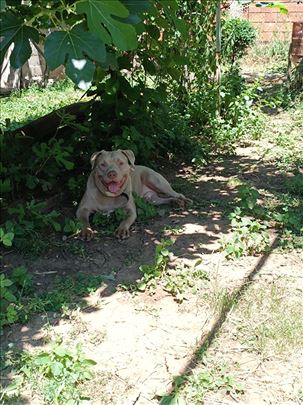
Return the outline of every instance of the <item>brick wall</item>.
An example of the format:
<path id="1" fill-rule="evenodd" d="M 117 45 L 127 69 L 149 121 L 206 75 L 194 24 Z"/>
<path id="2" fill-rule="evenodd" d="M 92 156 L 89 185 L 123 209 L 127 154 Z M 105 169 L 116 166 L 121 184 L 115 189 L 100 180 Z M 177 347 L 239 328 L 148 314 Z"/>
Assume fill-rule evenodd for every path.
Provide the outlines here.
<path id="1" fill-rule="evenodd" d="M 291 1 L 283 0 L 279 0 L 280 3 L 284 3 L 288 10 L 288 14 L 284 15 L 279 13 L 278 9 L 274 8 L 259 8 L 252 4 L 244 9 L 243 13 L 243 17 L 247 19 L 258 29 L 259 35 L 259 41 L 264 42 L 270 42 L 274 40 L 280 40 L 290 42 L 293 22 L 303 22 L 303 3 L 296 0 Z"/>

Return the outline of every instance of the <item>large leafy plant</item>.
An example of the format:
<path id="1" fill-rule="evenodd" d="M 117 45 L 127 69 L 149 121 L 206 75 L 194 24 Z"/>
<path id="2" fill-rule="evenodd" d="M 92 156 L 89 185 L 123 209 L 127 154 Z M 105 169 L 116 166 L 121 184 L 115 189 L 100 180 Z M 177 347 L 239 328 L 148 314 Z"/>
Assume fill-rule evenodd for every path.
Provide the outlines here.
<path id="1" fill-rule="evenodd" d="M 9 48 L 13 45 L 13 49 L 10 55 L 10 63 L 13 68 L 20 68 L 28 59 L 32 53 L 31 44 L 36 46 L 40 43 L 45 45 L 44 57 L 50 69 L 54 69 L 61 65 L 65 66 L 67 75 L 82 89 L 89 88 L 99 67 L 106 71 L 116 64 L 116 57 L 122 52 L 135 50 L 138 46 L 138 36 L 148 31 L 142 15 L 148 11 L 154 17 L 161 16 L 162 25 L 168 26 L 168 22 L 164 16 L 180 30 L 184 32 L 185 28 L 181 21 L 176 15 L 178 8 L 176 0 L 103 0 L 54 1 L 42 0 L 24 2 L 20 1 L 2 0 L 0 12 L 1 25 L 0 32 L 0 62 L 1 64 Z"/>

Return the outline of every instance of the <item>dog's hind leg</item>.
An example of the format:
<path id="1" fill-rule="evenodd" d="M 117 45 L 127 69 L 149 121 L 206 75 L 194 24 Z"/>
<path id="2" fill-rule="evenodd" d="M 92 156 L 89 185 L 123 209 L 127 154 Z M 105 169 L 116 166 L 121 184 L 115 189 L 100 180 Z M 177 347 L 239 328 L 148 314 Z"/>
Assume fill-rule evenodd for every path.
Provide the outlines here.
<path id="1" fill-rule="evenodd" d="M 178 193 L 174 190 L 166 179 L 160 174 L 150 169 L 145 175 L 144 181 L 144 185 L 149 189 L 154 192 L 149 196 L 150 202 L 156 205 L 165 204 L 172 202 L 176 202 L 178 205 L 183 206 L 187 203 L 188 204 L 192 203 L 192 200 L 188 199 L 182 193 Z M 149 192 L 145 194 L 149 195 Z"/>

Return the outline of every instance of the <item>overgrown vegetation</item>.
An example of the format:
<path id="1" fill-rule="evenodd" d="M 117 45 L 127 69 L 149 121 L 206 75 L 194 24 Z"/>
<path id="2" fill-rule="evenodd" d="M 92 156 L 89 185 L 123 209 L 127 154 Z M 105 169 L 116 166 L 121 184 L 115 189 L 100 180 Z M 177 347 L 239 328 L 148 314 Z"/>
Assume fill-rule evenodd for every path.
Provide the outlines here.
<path id="1" fill-rule="evenodd" d="M 89 158 L 92 152 L 100 148 L 129 148 L 135 152 L 138 162 L 161 156 L 192 161 L 196 164 L 205 163 L 215 151 L 226 150 L 232 151 L 234 142 L 249 131 L 256 133 L 260 131 L 257 114 L 251 109 L 252 97 L 239 74 L 235 58 L 236 54 L 240 57 L 253 42 L 255 33 L 250 24 L 234 20 L 227 21 L 223 30 L 224 50 L 223 76 L 220 85 L 215 78 L 215 22 L 216 2 L 209 0 L 204 2 L 176 1 L 146 0 L 131 7 L 125 0 L 116 2 L 118 16 L 128 12 L 132 17 L 119 26 L 121 30 L 115 37 L 111 26 L 107 38 L 103 31 L 94 32 L 87 11 L 90 5 L 75 1 L 67 13 L 67 7 L 58 4 L 53 9 L 42 3 L 39 13 L 25 5 L 21 7 L 8 1 L 3 15 L 3 36 L 9 35 L 5 24 L 13 18 L 17 26 L 24 18 L 31 21 L 34 41 L 44 18 L 58 31 L 47 36 L 45 54 L 50 68 L 56 67 L 48 55 L 53 45 L 56 36 L 68 31 L 73 44 L 79 45 L 72 29 L 71 14 L 75 19 L 86 18 L 88 32 L 78 26 L 78 33 L 83 40 L 97 41 L 95 34 L 107 44 L 99 55 L 78 53 L 88 62 L 86 68 L 76 77 L 73 66 L 60 56 L 60 61 L 67 62 L 66 69 L 67 75 L 78 84 L 93 82 L 87 93 L 90 99 L 83 108 L 81 121 L 70 113 L 60 112 L 60 125 L 43 136 L 43 131 L 33 138 L 12 130 L 29 118 L 26 111 L 18 114 L 20 101 L 24 103 L 28 96 L 37 105 L 48 105 L 47 109 L 61 106 L 63 102 L 53 103 L 63 92 L 70 100 L 70 84 L 66 82 L 41 90 L 34 88 L 6 99 L 5 107 L 8 112 L 17 111 L 3 123 L 1 142 L 4 157 L 0 170 L 1 177 L 2 205 L 9 222 L 2 224 L 1 237 L 7 243 L 22 249 L 20 239 L 28 241 L 48 228 L 58 231 L 61 227 L 67 232 L 76 231 L 76 224 L 62 224 L 55 211 L 45 214 L 41 199 L 63 190 L 67 194 L 71 204 L 75 204 L 84 188 L 89 166 Z M 107 12 L 107 3 L 100 3 L 96 18 Z M 34 114 L 43 114 L 47 110 L 36 108 Z M 25 60 L 28 56 L 22 47 L 21 58 Z M 46 224 L 39 221 L 39 213 L 45 217 Z M 48 99 L 47 103 L 40 102 L 44 93 Z M 16 208 L 12 202 L 22 196 Z M 219 92 L 221 96 L 220 110 L 217 102 Z M 52 16 L 58 8 L 60 18 Z M 89 58 L 95 59 L 94 68 Z M 24 31 L 30 36 L 25 24 Z M 89 65 L 93 70 L 88 72 Z M 125 42 L 121 40 L 124 34 Z"/>

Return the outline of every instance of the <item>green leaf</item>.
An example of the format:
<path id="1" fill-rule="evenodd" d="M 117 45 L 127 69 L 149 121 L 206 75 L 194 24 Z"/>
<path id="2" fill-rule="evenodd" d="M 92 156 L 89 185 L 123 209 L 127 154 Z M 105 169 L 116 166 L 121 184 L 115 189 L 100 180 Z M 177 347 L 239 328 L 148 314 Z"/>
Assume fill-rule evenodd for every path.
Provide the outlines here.
<path id="1" fill-rule="evenodd" d="M 171 13 L 175 13 L 178 9 L 178 4 L 176 0 L 159 0 L 159 2 L 162 6 L 166 13 L 170 14 Z"/>
<path id="2" fill-rule="evenodd" d="M 15 280 L 13 281 L 20 280 L 24 280 L 28 275 L 27 269 L 23 266 L 18 266 L 13 270 L 12 277 Z"/>
<path id="3" fill-rule="evenodd" d="M 121 21 L 121 18 L 127 18 L 130 14 L 127 8 L 118 0 L 105 1 L 95 0 L 83 0 L 76 3 L 76 12 L 79 14 L 84 13 L 87 17 L 88 26 L 90 31 L 95 33 L 107 44 L 113 44 L 121 50 L 131 50 L 137 48 L 137 37 L 135 28 L 131 25 Z M 120 21 L 116 18 L 120 16 Z"/>
<path id="4" fill-rule="evenodd" d="M 56 377 L 57 377 L 61 375 L 63 371 L 64 367 L 62 363 L 59 362 L 55 362 L 51 364 L 51 371 L 55 378 Z"/>
<path id="5" fill-rule="evenodd" d="M 6 246 L 8 247 L 12 246 L 12 242 L 14 238 L 14 233 L 10 232 L 6 233 L 1 239 L 2 239 L 2 243 Z"/>
<path id="6" fill-rule="evenodd" d="M 277 8 L 281 14 L 288 14 L 288 10 L 286 6 L 282 3 L 278 2 L 258 2 L 257 4 L 256 2 L 256 7 L 276 8 Z"/>
<path id="7" fill-rule="evenodd" d="M 118 16 L 118 19 L 125 23 L 134 24 L 132 25 L 137 24 L 141 22 L 141 18 L 137 15 L 146 11 L 150 8 L 150 4 L 149 0 L 120 0 L 123 5 L 127 8 L 129 12 L 129 16 L 127 18 L 121 19 Z"/>
<path id="8" fill-rule="evenodd" d="M 69 355 L 69 354 L 65 347 L 64 347 L 60 345 L 61 346 L 56 346 L 54 349 L 54 353 L 60 357 L 70 356 Z"/>
<path id="9" fill-rule="evenodd" d="M 5 9 L 7 5 L 5 0 L 0 0 L 0 12 L 3 12 Z"/>
<path id="10" fill-rule="evenodd" d="M 40 353 L 34 360 L 34 364 L 37 365 L 46 365 L 51 363 L 51 360 L 48 353 Z"/>
<path id="11" fill-rule="evenodd" d="M 6 277 L 2 274 L 1 273 L 0 280 L 0 285 L 1 289 L 3 287 L 8 287 L 12 285 L 13 283 L 10 279 L 4 278 Z"/>
<path id="12" fill-rule="evenodd" d="M 97 362 L 91 359 L 86 359 L 82 361 L 82 365 L 93 366 L 97 364 Z"/>
<path id="13" fill-rule="evenodd" d="M 188 28 L 186 22 L 180 18 L 176 17 L 173 17 L 173 20 L 176 28 L 181 34 L 184 40 L 185 39 L 186 39 L 188 35 Z"/>
<path id="14" fill-rule="evenodd" d="M 16 298 L 15 295 L 14 295 L 8 290 L 4 290 L 1 294 L 3 298 L 9 302 L 16 302 Z"/>
<path id="15" fill-rule="evenodd" d="M 37 43 L 39 42 L 39 34 L 37 30 L 31 27 L 24 25 L 23 21 L 18 19 L 17 17 L 12 14 L 8 13 L 1 14 L 0 23 L 0 37 L 2 37 L 0 44 L 0 64 L 2 64 L 5 55 L 10 45 L 14 42 L 14 48 L 11 54 L 10 59 L 11 66 L 16 69 L 22 67 L 24 63 L 28 60 L 31 55 L 32 51 L 30 44 L 30 40 Z"/>
<path id="16" fill-rule="evenodd" d="M 15 323 L 18 319 L 18 314 L 15 307 L 11 304 L 10 304 L 7 309 L 6 317 L 9 324 Z"/>
<path id="17" fill-rule="evenodd" d="M 80 88 L 85 90 L 90 87 L 95 69 L 95 66 L 92 61 L 87 58 L 88 57 L 101 63 L 105 61 L 106 57 L 105 46 L 103 42 L 93 33 L 84 31 L 76 26 L 70 31 L 59 31 L 53 32 L 47 37 L 45 45 L 45 56 L 47 63 L 51 70 L 56 69 L 59 65 L 66 64 L 66 73 Z"/>

